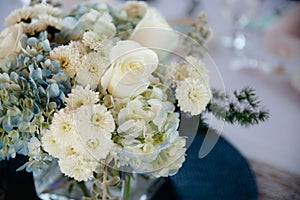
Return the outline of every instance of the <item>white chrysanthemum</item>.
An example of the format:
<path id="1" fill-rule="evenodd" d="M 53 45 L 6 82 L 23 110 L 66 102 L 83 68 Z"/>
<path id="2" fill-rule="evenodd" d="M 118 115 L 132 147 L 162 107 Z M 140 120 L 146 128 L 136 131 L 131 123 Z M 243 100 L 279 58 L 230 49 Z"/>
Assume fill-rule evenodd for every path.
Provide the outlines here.
<path id="1" fill-rule="evenodd" d="M 106 132 L 102 130 L 101 132 L 95 132 L 88 134 L 86 133 L 88 132 L 79 132 L 80 136 L 80 139 L 83 145 L 84 150 L 85 150 L 83 155 L 87 155 L 85 156 L 96 160 L 100 160 L 105 159 L 111 150 L 111 149 L 113 145 L 113 141 L 107 137 L 107 136 L 112 134 L 108 132 Z"/>
<path id="2" fill-rule="evenodd" d="M 83 38 L 82 40 L 83 44 L 93 50 L 97 50 L 95 49 L 99 48 L 100 43 L 101 45 L 102 38 L 96 33 L 92 31 L 88 31 L 83 34 Z"/>
<path id="3" fill-rule="evenodd" d="M 191 113 L 191 115 L 197 115 L 204 111 L 211 98 L 211 91 L 207 82 L 202 82 L 198 79 L 188 78 L 180 82 L 179 80 L 177 83 L 176 92 L 176 98 L 178 101 L 178 107 L 179 105 L 181 111 Z"/>
<path id="4" fill-rule="evenodd" d="M 93 155 L 91 155 L 91 154 L 85 146 L 78 132 L 74 137 L 63 143 L 60 143 L 60 150 L 61 150 L 57 157 L 57 158 L 62 159 L 63 159 L 67 156 L 82 156 L 85 158 L 90 160 L 94 160 L 95 159 Z"/>
<path id="5" fill-rule="evenodd" d="M 92 89 L 96 89 L 101 80 L 102 77 L 109 65 L 109 60 L 106 58 L 101 56 L 100 54 L 94 52 L 88 54 L 83 57 L 82 66 L 78 69 L 78 73 L 76 77 L 76 81 L 80 84 L 85 86 L 89 84 Z"/>
<path id="6" fill-rule="evenodd" d="M 110 151 L 112 147 L 113 143 L 111 139 L 112 135 L 111 132 L 113 132 L 115 128 L 115 123 L 111 113 L 107 110 L 105 106 L 97 104 L 99 105 L 82 106 L 76 110 L 74 116 L 76 120 L 76 124 L 78 132 L 80 139 L 82 143 L 86 149 L 94 158 L 98 160 L 103 159 L 107 156 Z"/>
<path id="7" fill-rule="evenodd" d="M 5 20 L 6 25 L 12 25 L 31 18 L 35 19 L 39 19 L 41 16 L 46 14 L 47 16 L 52 17 L 52 16 L 56 17 L 60 15 L 61 14 L 61 10 L 52 6 L 48 4 L 38 4 L 33 7 L 23 7 L 19 9 L 14 10 Z M 54 25 L 53 23 L 54 27 L 56 27 L 55 23 Z"/>
<path id="8" fill-rule="evenodd" d="M 174 83 L 177 79 L 178 81 L 177 75 L 178 77 L 178 71 L 181 66 L 179 63 L 174 62 L 172 63 L 171 63 L 165 66 L 165 72 L 164 70 L 162 78 L 166 81 L 163 82 L 167 82 L 169 84 Z"/>
<path id="9" fill-rule="evenodd" d="M 104 105 L 96 104 L 98 105 L 92 105 L 82 106 L 78 108 L 74 114 L 76 121 L 76 125 L 79 132 L 86 132 L 90 131 L 95 132 L 103 132 L 103 131 L 111 133 L 115 130 L 115 123 L 113 118 L 111 114 Z"/>
<path id="10" fill-rule="evenodd" d="M 110 53 L 112 49 L 116 44 L 118 40 L 117 38 L 104 38 L 100 43 L 99 41 L 95 47 L 95 51 L 96 51 L 102 55 L 103 56 L 108 58 L 110 57 Z"/>
<path id="11" fill-rule="evenodd" d="M 66 156 L 76 155 L 77 156 L 81 155 L 85 157 L 91 157 L 89 153 L 85 149 L 82 142 L 76 126 L 74 117 L 72 113 L 65 110 L 67 109 L 62 109 L 54 114 L 53 118 L 52 123 L 49 128 L 42 137 L 43 147 L 49 154 L 55 157 L 59 158 L 63 158 Z"/>
<path id="12" fill-rule="evenodd" d="M 83 105 L 90 105 L 98 103 L 99 99 L 98 100 L 99 93 L 94 91 L 90 89 L 89 85 L 88 84 L 85 88 L 81 86 L 77 85 L 75 88 L 74 87 L 69 95 L 68 93 L 68 98 L 66 98 L 67 108 L 70 110 L 74 110 L 82 106 Z"/>
<path id="13" fill-rule="evenodd" d="M 37 20 L 33 22 L 28 24 L 24 23 L 21 25 L 23 25 L 24 33 L 28 33 L 33 34 L 37 32 L 40 32 L 46 30 L 49 26 L 52 27 L 53 27 L 59 30 L 62 28 L 61 24 L 62 20 L 59 18 L 54 17 L 49 15 L 42 15 L 40 19 L 37 19 Z"/>
<path id="14" fill-rule="evenodd" d="M 87 54 L 87 49 L 85 45 L 80 41 L 70 41 L 70 42 L 68 46 L 72 49 L 78 50 L 77 51 L 81 54 L 79 55 L 83 55 Z"/>
<path id="15" fill-rule="evenodd" d="M 71 48 L 68 46 L 61 46 L 54 49 L 50 52 L 50 58 L 53 60 L 58 60 L 60 61 L 60 65 L 64 72 L 71 77 L 75 77 L 74 76 L 78 70 L 78 69 L 81 65 L 80 59 L 80 55 L 79 51 L 73 48 Z"/>
<path id="16" fill-rule="evenodd" d="M 202 80 L 208 82 L 209 80 L 208 71 L 206 67 L 203 62 L 199 59 L 196 58 L 192 56 L 189 56 L 185 58 L 186 60 L 186 64 L 182 67 L 185 67 L 187 71 L 188 75 L 188 77 L 192 77 L 193 78 Z"/>
<path id="17" fill-rule="evenodd" d="M 67 143 L 70 139 L 75 137 L 76 133 L 76 129 L 75 122 L 73 118 L 72 114 L 71 114 L 67 112 L 63 109 L 61 109 L 61 110 L 54 114 L 53 121 L 52 119 L 52 124 L 50 125 L 50 129 L 52 133 L 53 137 L 58 143 L 63 143 L 61 144 Z"/>
<path id="18" fill-rule="evenodd" d="M 46 130 L 46 131 L 43 135 L 41 139 L 42 143 L 42 145 L 43 149 L 47 152 L 52 156 L 55 157 L 59 157 L 61 154 L 61 145 L 54 139 L 52 134 L 50 130 Z"/>
<path id="19" fill-rule="evenodd" d="M 41 20 L 45 22 L 48 26 L 53 27 L 59 30 L 63 29 L 62 28 L 62 19 L 57 17 L 52 16 L 47 14 L 43 14 L 39 16 L 39 20 Z"/>
<path id="20" fill-rule="evenodd" d="M 182 81 L 187 78 L 191 78 L 198 79 L 208 82 L 209 80 L 208 71 L 202 61 L 194 57 L 190 56 L 189 56 L 185 58 L 185 63 L 182 65 L 178 63 L 173 63 L 166 65 L 165 69 L 166 70 L 162 72 L 164 76 L 165 77 L 162 77 L 164 81 L 170 84 L 174 83 L 177 81 Z"/>
<path id="21" fill-rule="evenodd" d="M 32 17 L 33 13 L 33 8 L 31 7 L 22 7 L 24 8 L 17 9 L 13 11 L 12 11 L 10 15 L 6 17 L 5 22 L 6 25 L 12 25 L 21 22 L 22 20 L 26 20 Z"/>
<path id="22" fill-rule="evenodd" d="M 66 157 L 62 158 L 64 159 L 59 159 L 59 161 L 58 162 L 62 173 L 77 180 L 78 181 L 85 181 L 89 180 L 93 178 L 93 172 L 96 168 L 97 166 L 97 162 L 88 160 L 81 156 L 70 156 Z"/>
<path id="23" fill-rule="evenodd" d="M 44 13 L 54 16 L 60 16 L 62 12 L 62 10 L 49 4 L 37 4 L 33 6 L 33 12 L 36 14 L 46 14 Z"/>

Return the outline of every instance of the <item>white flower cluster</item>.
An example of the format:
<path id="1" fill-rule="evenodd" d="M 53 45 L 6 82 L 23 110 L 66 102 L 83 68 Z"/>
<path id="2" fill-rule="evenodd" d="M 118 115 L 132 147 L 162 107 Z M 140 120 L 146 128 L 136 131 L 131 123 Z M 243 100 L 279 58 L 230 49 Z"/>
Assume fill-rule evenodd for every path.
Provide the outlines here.
<path id="1" fill-rule="evenodd" d="M 61 13 L 61 10 L 50 5 L 44 4 L 38 4 L 32 7 L 24 7 L 20 9 L 18 9 L 12 12 L 5 20 L 6 25 L 10 26 L 16 24 L 21 25 L 23 29 L 23 32 L 32 34 L 45 30 L 50 26 L 55 28 L 59 30 L 62 28 L 62 21 L 60 17 Z"/>
<path id="2" fill-rule="evenodd" d="M 100 39 L 96 41 L 95 40 L 87 39 L 88 35 L 85 34 L 83 40 L 70 43 L 69 45 L 61 46 L 56 48 L 50 52 L 50 58 L 53 60 L 59 60 L 62 68 L 66 74 L 75 79 L 78 84 L 83 85 L 88 85 L 95 90 L 98 86 L 104 73 L 109 65 L 109 58 L 101 52 L 108 53 L 113 46 L 114 40 L 102 40 Z M 94 32 L 90 31 L 89 35 L 98 35 Z M 87 49 L 95 46 L 98 48 Z"/>
<path id="3" fill-rule="evenodd" d="M 0 62 L 4 62 L 11 53 L 21 52 L 26 45 L 21 38 L 24 33 L 31 36 L 42 31 L 49 38 L 48 51 L 35 60 L 38 65 L 40 57 L 45 57 L 50 61 L 57 64 L 64 74 L 67 83 L 72 89 L 71 93 L 62 95 L 67 97 L 61 107 L 56 110 L 53 116 L 46 119 L 49 126 L 47 130 L 40 130 L 41 134 L 36 134 L 29 146 L 30 154 L 37 157 L 42 151 L 57 159 L 62 172 L 68 176 L 80 181 L 85 181 L 93 178 L 93 174 L 102 160 L 113 167 L 121 168 L 140 173 L 149 173 L 155 176 L 167 176 L 175 174 L 184 162 L 186 149 L 185 145 L 186 139 L 179 135 L 178 128 L 180 121 L 176 106 L 183 112 L 197 115 L 204 111 L 211 97 L 206 68 L 202 62 L 192 57 L 187 57 L 184 64 L 174 63 L 166 66 L 162 66 L 162 58 L 166 58 L 160 51 L 172 52 L 178 46 L 179 36 L 158 12 L 143 2 L 132 2 L 127 2 L 118 12 L 104 4 L 74 8 L 68 15 L 62 16 L 60 10 L 47 5 L 39 5 L 20 9 L 12 13 L 5 21 L 11 27 L 0 34 L 0 48 Z M 52 76 L 46 67 L 40 74 L 48 79 Z M 126 28 L 130 29 L 127 38 L 119 32 Z"/>
<path id="4" fill-rule="evenodd" d="M 156 98 L 150 99 L 143 97 L 146 95 L 141 95 L 128 102 L 126 106 L 121 109 L 119 113 L 117 123 L 118 125 L 117 134 L 118 132 L 117 141 L 120 145 L 115 147 L 115 154 L 113 155 L 118 167 L 124 167 L 139 173 L 149 173 L 155 176 L 167 176 L 175 174 L 182 164 L 184 160 L 185 152 L 185 138 L 181 137 L 177 131 L 179 124 L 179 113 L 175 112 L 175 107 L 171 102 Z M 154 91 L 149 90 L 148 93 L 152 93 Z M 157 87 L 156 90 L 160 90 Z"/>
<path id="5" fill-rule="evenodd" d="M 165 77 L 163 81 L 170 86 L 171 85 L 176 85 L 175 95 L 178 101 L 178 105 L 181 111 L 189 113 L 192 115 L 197 115 L 204 111 L 207 105 L 212 97 L 211 91 L 209 85 L 209 79 L 207 70 L 205 66 L 202 61 L 195 58 L 191 56 L 185 57 L 185 62 L 183 65 L 178 63 L 172 63 L 166 66 L 166 67 L 162 73 L 166 75 L 162 77 Z"/>
<path id="6" fill-rule="evenodd" d="M 92 178 L 99 161 L 106 158 L 112 147 L 113 143 L 111 139 L 115 126 L 114 120 L 111 114 L 106 107 L 98 103 L 98 93 L 94 92 L 88 87 L 84 88 L 80 86 L 76 86 L 72 91 L 67 100 L 67 107 L 55 113 L 51 124 L 49 128 L 42 138 L 42 143 L 45 150 L 54 157 L 59 159 L 58 163 L 63 173 L 80 181 L 85 181 Z"/>

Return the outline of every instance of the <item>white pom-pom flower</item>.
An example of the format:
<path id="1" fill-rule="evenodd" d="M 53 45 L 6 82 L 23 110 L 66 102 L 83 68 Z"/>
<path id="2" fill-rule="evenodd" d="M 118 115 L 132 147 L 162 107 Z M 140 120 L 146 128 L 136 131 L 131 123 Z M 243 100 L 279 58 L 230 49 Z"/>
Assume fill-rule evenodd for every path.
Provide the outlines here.
<path id="1" fill-rule="evenodd" d="M 83 105 L 91 105 L 96 103 L 100 100 L 98 99 L 99 93 L 97 92 L 92 91 L 89 86 L 88 84 L 85 88 L 81 86 L 77 86 L 74 88 L 72 90 L 70 94 L 68 94 L 68 98 L 66 99 L 67 107 L 70 110 L 74 110 L 78 108 Z"/>
<path id="2" fill-rule="evenodd" d="M 66 142 L 76 134 L 75 123 L 73 118 L 71 114 L 63 109 L 55 113 L 53 118 L 52 123 L 50 126 L 50 130 L 52 131 L 53 138 L 59 143 L 65 144 L 64 143 Z"/>
<path id="3" fill-rule="evenodd" d="M 180 82 L 179 80 L 177 83 L 176 92 L 176 98 L 178 101 L 178 107 L 179 105 L 181 111 L 189 113 L 191 113 L 191 115 L 197 115 L 204 111 L 211 98 L 211 91 L 207 83 L 206 82 L 202 82 L 198 79 L 188 78 Z"/>
<path id="4" fill-rule="evenodd" d="M 72 155 L 74 156 L 69 156 L 62 158 L 64 159 L 59 159 L 58 163 L 62 172 L 63 173 L 68 176 L 77 180 L 78 181 L 85 181 L 89 180 L 93 178 L 93 172 L 96 168 L 97 166 L 97 162 L 93 161 L 87 160 L 82 156 L 78 156 Z"/>
<path id="5" fill-rule="evenodd" d="M 74 115 L 76 121 L 76 125 L 80 139 L 82 143 L 85 148 L 94 158 L 98 160 L 103 159 L 107 156 L 111 149 L 113 144 L 111 137 L 112 137 L 111 132 L 113 132 L 115 128 L 115 123 L 111 113 L 107 110 L 105 106 L 97 104 L 99 105 L 83 106 L 77 109 Z"/>
<path id="6" fill-rule="evenodd" d="M 74 77 L 78 70 L 78 69 L 81 65 L 81 63 L 80 54 L 78 50 L 70 47 L 71 46 L 60 46 L 56 48 L 55 48 L 50 52 L 50 56 L 51 60 L 59 60 L 60 64 L 61 67 L 66 74 L 71 77 Z"/>
<path id="7" fill-rule="evenodd" d="M 83 86 L 90 85 L 91 89 L 96 89 L 102 77 L 109 65 L 109 59 L 104 57 L 99 53 L 92 52 L 82 57 L 82 65 L 78 70 L 77 76 L 76 77 L 76 81 Z"/>

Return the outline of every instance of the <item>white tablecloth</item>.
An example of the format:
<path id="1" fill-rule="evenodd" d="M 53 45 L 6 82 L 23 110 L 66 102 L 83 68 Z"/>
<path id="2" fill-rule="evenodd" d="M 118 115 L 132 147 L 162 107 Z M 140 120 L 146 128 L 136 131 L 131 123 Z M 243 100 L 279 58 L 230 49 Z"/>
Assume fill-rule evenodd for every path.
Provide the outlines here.
<path id="1" fill-rule="evenodd" d="M 271 67 L 282 64 L 286 68 L 286 72 L 282 74 L 266 73 L 256 69 L 244 69 L 236 71 L 230 69 L 230 61 L 236 57 L 233 52 L 222 47 L 216 42 L 222 34 L 222 30 L 226 31 L 226 20 L 222 19 L 220 12 L 216 12 L 217 7 L 216 4 L 217 0 L 214 0 L 209 3 L 207 2 L 204 7 L 208 15 L 210 22 L 216 31 L 213 40 L 214 45 L 211 45 L 209 52 L 219 69 L 227 91 L 232 91 L 236 89 L 240 89 L 244 86 L 248 85 L 256 89 L 257 94 L 262 102 L 270 111 L 270 119 L 265 123 L 247 128 L 236 126 L 226 124 L 223 130 L 223 135 L 246 156 L 255 159 L 265 162 L 279 168 L 295 173 L 300 174 L 300 158 L 299 154 L 300 148 L 300 92 L 293 87 L 290 82 L 293 73 L 300 69 L 300 54 L 298 61 L 283 60 L 273 56 L 264 50 L 263 45 L 262 32 L 253 30 L 248 32 L 248 43 L 251 49 L 247 54 L 271 64 Z M 280 38 L 274 38 L 275 40 Z"/>
<path id="2" fill-rule="evenodd" d="M 210 49 L 211 55 L 219 68 L 226 90 L 229 92 L 247 85 L 256 89 L 256 92 L 262 102 L 270 111 L 270 119 L 264 123 L 254 126 L 246 128 L 238 126 L 234 126 L 227 124 L 224 127 L 222 134 L 245 155 L 251 158 L 266 162 L 277 167 L 299 174 L 300 174 L 300 158 L 299 154 L 300 148 L 300 93 L 291 86 L 290 81 L 290 75 L 265 74 L 258 71 L 245 69 L 240 71 L 232 71 L 229 66 L 232 55 L 228 50 L 219 48 L 220 49 Z"/>

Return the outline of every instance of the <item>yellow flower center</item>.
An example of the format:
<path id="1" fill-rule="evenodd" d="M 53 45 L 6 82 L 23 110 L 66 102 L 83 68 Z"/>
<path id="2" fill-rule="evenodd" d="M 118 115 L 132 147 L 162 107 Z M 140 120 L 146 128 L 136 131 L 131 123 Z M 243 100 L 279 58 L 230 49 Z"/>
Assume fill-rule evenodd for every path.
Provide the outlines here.
<path id="1" fill-rule="evenodd" d="M 73 147 L 72 146 L 68 146 L 67 149 L 67 155 L 74 155 L 76 153 Z"/>
<path id="2" fill-rule="evenodd" d="M 69 132 L 71 129 L 71 125 L 69 123 L 65 122 L 64 122 L 61 127 L 64 132 Z"/>
<path id="3" fill-rule="evenodd" d="M 90 68 L 89 69 L 90 72 L 93 73 L 97 72 L 98 70 L 97 71 L 98 68 L 96 64 L 91 64 Z"/>
<path id="4" fill-rule="evenodd" d="M 89 147 L 93 149 L 95 149 L 99 144 L 99 140 L 97 139 L 94 140 L 90 139 L 87 141 L 88 148 Z"/>
<path id="5" fill-rule="evenodd" d="M 102 118 L 102 116 L 98 114 L 94 114 L 93 113 L 92 118 L 91 120 L 93 124 L 97 126 L 101 126 Z"/>
<path id="6" fill-rule="evenodd" d="M 189 93 L 189 98 L 193 101 L 195 102 L 200 100 L 201 96 L 199 91 L 195 89 L 192 89 Z"/>
<path id="7" fill-rule="evenodd" d="M 75 102 L 75 107 L 78 108 L 85 104 L 85 101 L 82 99 L 79 100 Z"/>
<path id="8" fill-rule="evenodd" d="M 60 64 L 62 68 L 67 68 L 70 62 L 68 58 L 64 57 L 60 59 Z"/>

